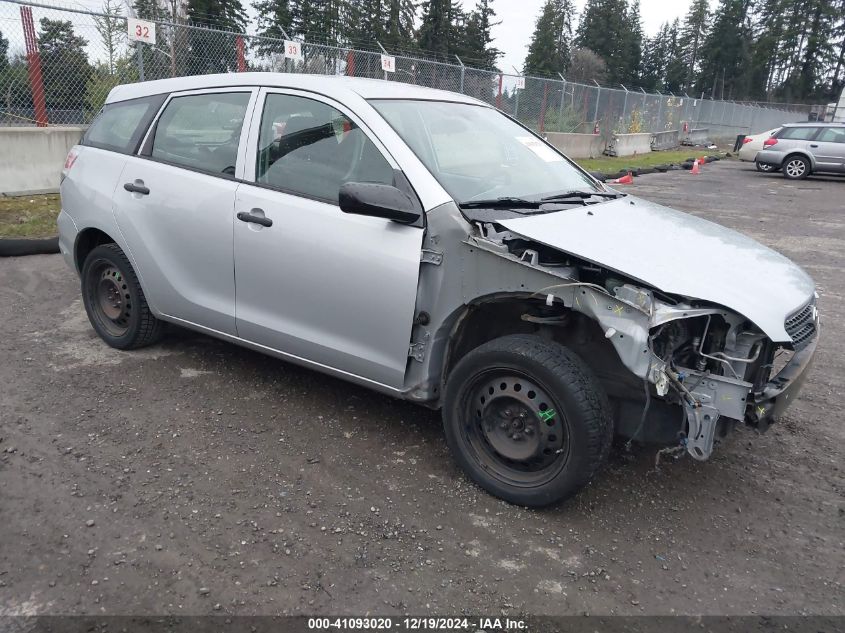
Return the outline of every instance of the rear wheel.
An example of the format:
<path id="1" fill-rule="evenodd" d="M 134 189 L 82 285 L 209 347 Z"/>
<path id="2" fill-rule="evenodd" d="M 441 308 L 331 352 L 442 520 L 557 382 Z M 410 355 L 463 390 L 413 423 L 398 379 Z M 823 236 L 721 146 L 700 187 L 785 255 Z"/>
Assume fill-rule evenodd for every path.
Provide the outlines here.
<path id="1" fill-rule="evenodd" d="M 99 245 L 88 254 L 82 268 L 82 290 L 83 302 L 90 322 L 100 337 L 112 347 L 125 350 L 139 348 L 155 343 L 162 335 L 163 323 L 154 317 L 149 309 L 142 289 L 127 257 L 115 243 Z"/>
<path id="2" fill-rule="evenodd" d="M 784 177 L 788 179 L 804 179 L 809 175 L 811 167 L 809 160 L 801 156 L 794 155 L 786 158 L 783 163 L 782 170 Z"/>
<path id="3" fill-rule="evenodd" d="M 527 506 L 544 506 L 572 496 L 589 481 L 606 460 L 611 442 L 613 425 L 606 396 L 592 372 L 579 357 L 559 344 L 532 335 L 512 335 L 493 340 L 468 353 L 455 367 L 447 381 L 443 412 L 446 440 L 456 460 L 470 477 L 484 489 L 509 502 Z"/>

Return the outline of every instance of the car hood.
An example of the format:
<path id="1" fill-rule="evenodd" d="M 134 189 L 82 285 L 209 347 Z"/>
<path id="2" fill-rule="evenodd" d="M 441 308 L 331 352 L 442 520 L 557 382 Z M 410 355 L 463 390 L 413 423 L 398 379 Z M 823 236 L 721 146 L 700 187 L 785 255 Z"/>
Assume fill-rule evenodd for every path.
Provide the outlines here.
<path id="1" fill-rule="evenodd" d="M 631 196 L 626 196 L 612 201 L 552 213 L 497 221 L 512 232 L 625 275 L 664 292 L 718 304 L 740 314 L 753 322 L 774 342 L 789 342 L 790 338 L 783 327 L 785 319 L 812 299 L 815 290 L 813 281 L 801 268 L 782 255 L 739 233 L 704 219 Z"/>

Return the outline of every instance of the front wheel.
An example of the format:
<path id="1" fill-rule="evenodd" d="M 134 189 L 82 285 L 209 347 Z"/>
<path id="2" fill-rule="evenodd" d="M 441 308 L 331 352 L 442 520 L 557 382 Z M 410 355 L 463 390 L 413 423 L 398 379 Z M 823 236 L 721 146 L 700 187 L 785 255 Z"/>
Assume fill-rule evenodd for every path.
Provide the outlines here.
<path id="1" fill-rule="evenodd" d="M 110 346 L 125 350 L 140 348 L 154 343 L 160 338 L 164 325 L 151 312 L 137 277 L 127 257 L 117 244 L 110 243 L 98 246 L 89 253 L 84 262 L 81 276 L 83 302 L 90 322 L 97 333 Z"/>
<path id="2" fill-rule="evenodd" d="M 509 335 L 489 342 L 468 353 L 454 368 L 447 380 L 443 413 L 446 440 L 456 461 L 475 482 L 490 493 L 514 504 L 537 507 L 551 504 L 570 497 L 586 485 L 607 459 L 613 432 L 613 424 L 607 398 L 593 373 L 577 355 L 557 343 L 533 335 Z"/>
<path id="3" fill-rule="evenodd" d="M 790 156 L 783 162 L 782 171 L 785 178 L 798 180 L 806 178 L 810 174 L 811 166 L 809 160 L 801 156 Z"/>

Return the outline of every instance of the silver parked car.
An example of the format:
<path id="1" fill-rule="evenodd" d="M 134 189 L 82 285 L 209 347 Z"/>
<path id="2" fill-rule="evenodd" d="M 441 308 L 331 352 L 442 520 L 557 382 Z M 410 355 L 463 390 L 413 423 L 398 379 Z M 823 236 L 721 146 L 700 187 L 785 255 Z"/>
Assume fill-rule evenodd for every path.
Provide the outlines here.
<path id="1" fill-rule="evenodd" d="M 813 123 L 789 123 L 763 142 L 763 149 L 757 153 L 755 160 L 758 167 L 761 171 L 780 169 L 787 179 L 803 179 L 813 173 L 824 173 L 845 174 L 845 123 Z"/>
<path id="2" fill-rule="evenodd" d="M 662 443 L 702 461 L 737 422 L 763 429 L 795 398 L 815 352 L 819 331 L 814 284 L 800 267 L 751 239 L 707 221 L 604 187 L 530 130 L 489 105 L 466 96 L 387 81 L 263 73 L 167 79 L 117 87 L 67 161 L 61 187 L 60 246 L 67 263 L 80 274 L 82 298 L 93 328 L 112 347 L 131 350 L 158 341 L 164 322 L 174 323 L 442 411 L 446 440 L 457 461 L 476 483 L 510 502 L 538 507 L 571 496 L 591 479 L 606 460 L 613 433 L 638 441 Z"/>

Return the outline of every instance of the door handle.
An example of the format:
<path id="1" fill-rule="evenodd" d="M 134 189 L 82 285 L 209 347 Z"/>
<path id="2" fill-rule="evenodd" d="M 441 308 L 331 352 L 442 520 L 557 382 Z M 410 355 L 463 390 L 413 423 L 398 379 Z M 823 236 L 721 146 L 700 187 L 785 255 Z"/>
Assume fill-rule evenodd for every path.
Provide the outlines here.
<path id="1" fill-rule="evenodd" d="M 810 144 L 810 147 L 813 148 L 818 148 L 818 144 Z"/>
<path id="2" fill-rule="evenodd" d="M 149 195 L 150 191 L 148 187 L 147 187 L 142 184 L 136 184 L 132 182 L 128 182 L 123 185 L 123 187 L 126 191 L 134 193 L 138 193 L 142 195 Z"/>
<path id="3" fill-rule="evenodd" d="M 252 214 L 248 212 L 240 212 L 236 214 L 238 219 L 244 222 L 255 223 L 265 227 L 269 227 L 273 225 L 273 221 L 269 218 Z"/>

